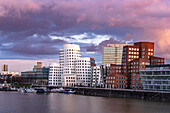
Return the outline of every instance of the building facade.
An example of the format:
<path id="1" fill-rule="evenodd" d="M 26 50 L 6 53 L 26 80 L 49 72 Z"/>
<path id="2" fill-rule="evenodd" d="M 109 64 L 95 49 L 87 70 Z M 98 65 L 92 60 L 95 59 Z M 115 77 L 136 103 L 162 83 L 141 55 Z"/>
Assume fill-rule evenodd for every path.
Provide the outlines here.
<path id="1" fill-rule="evenodd" d="M 109 73 L 110 74 L 114 73 L 118 73 L 121 74 L 122 72 L 122 65 L 110 64 Z"/>
<path id="2" fill-rule="evenodd" d="M 75 60 L 75 67 L 76 77 L 77 81 L 76 79 L 77 83 L 75 84 L 82 86 L 90 86 L 91 84 L 91 62 L 89 61 L 91 61 L 89 57 L 82 57 Z"/>
<path id="3" fill-rule="evenodd" d="M 95 65 L 95 60 L 93 58 L 85 57 L 81 57 L 81 54 L 79 45 L 73 44 L 65 44 L 63 49 L 60 49 L 60 55 L 59 64 L 55 72 L 55 73 L 59 73 L 62 75 L 56 75 L 58 76 L 62 76 L 56 79 L 56 77 L 52 75 L 49 75 L 50 78 L 49 81 L 52 81 L 52 79 L 55 81 L 57 80 L 57 81 L 61 79 L 61 83 L 58 83 L 61 85 L 62 82 L 62 86 L 90 86 L 91 84 L 91 66 L 94 65 Z M 54 84 L 52 82 L 49 84 L 54 85 L 59 84 L 55 82 Z M 53 73 L 53 70 L 52 72 L 49 73 Z M 56 80 L 54 80 L 55 77 Z"/>
<path id="4" fill-rule="evenodd" d="M 42 62 L 37 62 L 37 65 L 34 65 L 33 71 L 34 70 L 36 70 L 38 68 L 42 68 Z"/>
<path id="5" fill-rule="evenodd" d="M 127 88 L 127 77 L 125 75 L 113 73 L 109 75 L 106 77 L 106 83 L 105 88 L 118 89 L 123 89 Z"/>
<path id="6" fill-rule="evenodd" d="M 21 77 L 23 85 L 24 84 L 32 84 L 47 85 L 48 83 L 49 69 L 49 67 L 44 67 L 42 68 L 38 68 L 35 70 L 29 71 L 21 72 Z"/>
<path id="7" fill-rule="evenodd" d="M 133 44 L 135 45 L 130 45 L 124 46 L 123 50 L 122 61 L 122 73 L 128 77 L 128 88 L 137 89 L 142 89 L 141 79 L 140 76 L 139 71 L 145 68 L 146 65 L 157 64 L 164 64 L 164 58 L 156 57 L 154 55 L 154 43 L 152 42 L 137 42 Z"/>
<path id="8" fill-rule="evenodd" d="M 102 48 L 102 64 L 106 65 L 107 64 L 121 64 L 122 62 L 122 56 L 123 50 L 123 46 L 128 45 L 126 44 L 108 44 L 107 46 Z"/>
<path id="9" fill-rule="evenodd" d="M 101 87 L 103 85 L 102 80 L 101 72 L 100 67 L 101 66 L 95 66 L 91 67 L 91 86 L 94 87 Z"/>
<path id="10" fill-rule="evenodd" d="M 7 72 L 8 70 L 8 65 L 4 64 L 2 66 L 2 72 Z"/>
<path id="11" fill-rule="evenodd" d="M 140 70 L 140 74 L 141 78 L 142 81 L 143 89 L 148 90 L 161 90 L 170 91 L 170 64 L 165 64 L 167 65 L 154 65 L 146 66 L 145 70 Z"/>
<path id="12" fill-rule="evenodd" d="M 160 57 L 150 56 L 149 60 L 150 58 L 150 65 L 164 65 L 165 63 L 165 58 Z"/>
<path id="13" fill-rule="evenodd" d="M 105 87 L 106 82 L 106 78 L 110 73 L 110 64 L 106 64 L 108 65 L 100 65 L 101 79 L 101 87 Z"/>
<path id="14" fill-rule="evenodd" d="M 61 70 L 60 65 L 56 63 L 52 63 L 49 67 L 49 71 L 48 84 L 50 86 L 62 86 L 62 81 L 61 76 L 63 72 Z"/>

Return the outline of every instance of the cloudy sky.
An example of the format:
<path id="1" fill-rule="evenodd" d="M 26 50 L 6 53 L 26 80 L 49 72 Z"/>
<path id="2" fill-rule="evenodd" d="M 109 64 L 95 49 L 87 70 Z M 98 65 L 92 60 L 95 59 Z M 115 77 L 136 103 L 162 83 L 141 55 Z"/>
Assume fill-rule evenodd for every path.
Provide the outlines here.
<path id="1" fill-rule="evenodd" d="M 59 49 L 62 48 L 63 44 L 72 43 L 80 45 L 82 50 L 82 56 L 87 56 L 94 57 L 97 63 L 101 64 L 101 47 L 109 43 L 132 43 L 138 41 L 155 41 L 155 54 L 166 58 L 166 62 L 170 63 L 170 0 L 0 0 L 0 66 L 4 63 L 9 64 L 10 71 L 16 71 L 27 70 L 32 68 L 36 61 L 43 61 L 46 66 L 50 62 L 57 62 L 58 60 Z"/>

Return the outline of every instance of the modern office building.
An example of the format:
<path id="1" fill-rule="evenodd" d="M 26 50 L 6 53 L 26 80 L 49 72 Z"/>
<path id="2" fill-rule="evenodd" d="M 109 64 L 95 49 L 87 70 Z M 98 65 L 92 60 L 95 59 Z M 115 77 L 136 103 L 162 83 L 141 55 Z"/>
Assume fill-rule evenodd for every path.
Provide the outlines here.
<path id="1" fill-rule="evenodd" d="M 152 65 L 146 66 L 144 70 L 140 70 L 140 74 L 142 82 L 143 88 L 143 89 L 148 90 L 163 90 L 168 91 L 166 90 L 170 91 L 170 64 L 166 64 L 164 65 Z"/>
<path id="2" fill-rule="evenodd" d="M 63 72 L 62 72 L 59 64 L 57 63 L 52 63 L 49 67 L 49 71 L 48 84 L 50 86 L 62 86 L 62 83 L 61 76 Z"/>
<path id="3" fill-rule="evenodd" d="M 35 70 L 28 71 L 22 72 L 21 71 L 21 75 L 22 83 L 25 84 L 32 84 L 47 85 L 48 83 L 49 69 L 49 67 L 41 67 L 43 68 L 38 68 Z"/>
<path id="4" fill-rule="evenodd" d="M 4 64 L 2 66 L 2 72 L 7 72 L 8 70 L 8 65 Z"/>
<path id="5" fill-rule="evenodd" d="M 123 46 L 128 45 L 126 44 L 108 44 L 107 46 L 102 48 L 102 64 L 106 65 L 107 64 L 121 64 L 122 62 L 122 56 L 123 50 Z"/>

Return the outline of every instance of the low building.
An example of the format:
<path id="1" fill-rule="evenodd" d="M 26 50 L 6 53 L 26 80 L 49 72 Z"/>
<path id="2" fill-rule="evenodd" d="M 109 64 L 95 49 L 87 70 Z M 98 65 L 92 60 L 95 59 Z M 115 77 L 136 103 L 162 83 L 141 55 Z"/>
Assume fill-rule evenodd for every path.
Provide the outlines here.
<path id="1" fill-rule="evenodd" d="M 69 86 L 70 87 L 78 85 L 76 77 L 76 74 L 67 74 L 69 75 L 64 75 L 64 79 L 63 86 Z"/>
<path id="2" fill-rule="evenodd" d="M 49 68 L 49 72 L 48 83 L 49 86 L 62 86 L 62 80 L 61 76 L 62 72 L 59 64 L 55 63 L 52 63 Z"/>
<path id="3" fill-rule="evenodd" d="M 127 88 L 127 77 L 125 75 L 113 73 L 114 74 L 111 74 L 106 77 L 106 81 L 105 88 L 118 89 L 123 89 Z"/>
<path id="4" fill-rule="evenodd" d="M 38 68 L 35 70 L 29 71 L 21 72 L 21 75 L 22 83 L 27 84 L 36 84 L 47 85 L 48 83 L 49 69 L 49 67 L 44 67 L 42 68 Z"/>
<path id="5" fill-rule="evenodd" d="M 170 64 L 165 64 L 167 65 L 150 65 L 145 67 L 145 70 L 140 70 L 140 74 L 142 82 L 143 88 L 143 89 L 148 90 L 170 90 Z"/>

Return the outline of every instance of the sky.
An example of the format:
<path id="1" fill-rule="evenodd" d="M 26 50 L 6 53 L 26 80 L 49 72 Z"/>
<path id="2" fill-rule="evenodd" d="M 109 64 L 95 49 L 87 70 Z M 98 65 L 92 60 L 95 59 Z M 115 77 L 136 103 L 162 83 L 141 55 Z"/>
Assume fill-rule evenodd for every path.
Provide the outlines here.
<path id="1" fill-rule="evenodd" d="M 102 60 L 102 46 L 106 46 L 108 44 L 115 44 L 132 43 L 142 41 L 151 41 L 155 43 L 155 55 L 158 56 L 165 57 L 166 63 L 170 63 L 170 0 L 21 0 L 0 0 L 0 65 L 5 63 L 9 65 L 9 71 L 23 71 L 32 69 L 33 65 L 35 65 L 37 61 L 43 61 L 44 65 L 48 65 L 52 62 L 58 62 L 59 56 L 59 49 L 63 48 L 63 44 L 67 44 L 71 43 L 80 45 L 82 53 L 82 56 L 94 57 L 97 63 L 100 64 Z"/>

